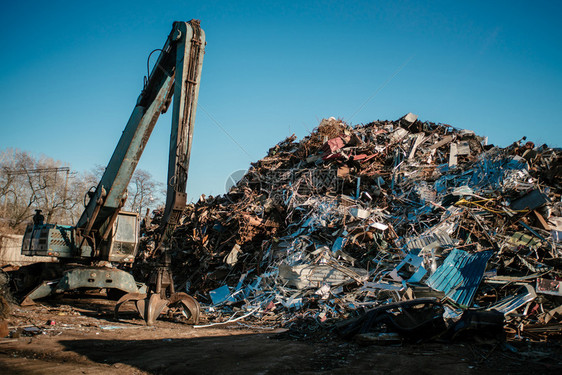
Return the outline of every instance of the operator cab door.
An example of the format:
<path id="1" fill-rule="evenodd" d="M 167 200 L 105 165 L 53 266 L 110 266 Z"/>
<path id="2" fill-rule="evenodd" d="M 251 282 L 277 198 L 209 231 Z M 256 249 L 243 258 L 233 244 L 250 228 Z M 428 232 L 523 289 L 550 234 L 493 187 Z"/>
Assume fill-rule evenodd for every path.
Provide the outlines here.
<path id="1" fill-rule="evenodd" d="M 111 237 L 108 244 L 108 248 L 103 250 L 109 250 L 106 259 L 111 262 L 126 263 L 133 263 L 135 258 L 138 245 L 139 229 L 138 213 L 126 212 L 121 211 L 118 215 L 112 229 Z"/>

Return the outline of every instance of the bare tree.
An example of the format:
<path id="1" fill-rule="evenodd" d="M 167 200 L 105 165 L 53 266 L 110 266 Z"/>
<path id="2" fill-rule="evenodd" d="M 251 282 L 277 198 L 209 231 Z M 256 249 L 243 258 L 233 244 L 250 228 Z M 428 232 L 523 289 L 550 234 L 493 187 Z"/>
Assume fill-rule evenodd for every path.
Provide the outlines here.
<path id="1" fill-rule="evenodd" d="M 63 163 L 44 156 L 38 158 L 27 152 L 13 149 L 8 149 L 0 153 L 0 227 L 9 227 L 12 232 L 22 232 L 26 223 L 30 221 L 36 209 L 42 209 L 47 223 L 72 224 L 76 223 L 82 213 L 86 202 L 85 195 L 92 188 L 96 187 L 104 171 L 103 167 L 97 166 L 89 172 L 79 174 L 70 170 L 69 166 Z M 161 204 L 161 190 L 162 184 L 155 181 L 149 172 L 139 169 L 134 173 L 129 186 L 129 194 L 125 209 L 140 213 L 147 208 L 154 208 Z"/>
<path id="2" fill-rule="evenodd" d="M 34 209 L 42 209 L 48 222 L 67 222 L 70 213 L 77 204 L 74 188 L 77 176 L 63 163 L 44 156 L 37 158 L 27 152 L 18 150 L 8 149 L 1 153 L 0 164 L 0 202 L 2 202 L 2 213 L 3 221 L 8 223 L 9 227 L 16 231 L 22 231 L 24 223 L 31 219 Z"/>
<path id="3" fill-rule="evenodd" d="M 13 200 L 18 198 L 14 189 L 14 176 L 8 173 L 10 169 L 10 165 L 8 161 L 8 151 L 0 153 L 0 228 L 3 228 L 9 226 L 9 221 L 7 217 L 9 197 L 11 196 Z"/>
<path id="4" fill-rule="evenodd" d="M 154 208 L 160 204 L 160 188 L 162 184 L 155 181 L 149 172 L 138 168 L 133 175 L 129 187 L 129 194 L 126 206 L 128 210 L 140 213 L 142 213 L 145 208 L 149 207 Z"/>
<path id="5" fill-rule="evenodd" d="M 20 229 L 21 224 L 28 218 L 31 207 L 35 202 L 36 198 L 30 191 L 27 181 L 26 171 L 34 168 L 34 163 L 29 155 L 17 150 L 9 149 L 2 152 L 1 163 L 0 185 L 2 188 L 0 197 L 2 200 L 2 215 L 4 224 L 8 226 L 13 230 Z M 25 170 L 20 170 L 21 165 L 26 165 Z"/>
<path id="6" fill-rule="evenodd" d="M 144 209 L 149 208 L 154 209 L 162 204 L 162 198 L 166 191 L 162 189 L 163 184 L 154 180 L 152 176 L 148 171 L 141 169 L 137 169 L 134 173 L 128 187 L 128 197 L 124 208 L 130 211 L 142 213 Z M 90 171 L 84 174 L 84 182 L 90 187 L 96 187 L 106 169 L 102 166 L 98 165 Z"/>

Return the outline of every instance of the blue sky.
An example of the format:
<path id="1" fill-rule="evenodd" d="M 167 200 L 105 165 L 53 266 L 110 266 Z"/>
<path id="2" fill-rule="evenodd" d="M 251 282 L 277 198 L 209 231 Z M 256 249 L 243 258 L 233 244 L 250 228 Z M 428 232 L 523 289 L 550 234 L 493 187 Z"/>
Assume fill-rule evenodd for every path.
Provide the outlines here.
<path id="1" fill-rule="evenodd" d="M 446 123 L 488 136 L 490 142 L 504 146 L 526 135 L 532 141 L 562 147 L 560 111 L 562 100 L 562 28 L 559 24 L 562 1 L 476 1 L 466 2 L 444 1 L 421 2 L 411 1 L 281 1 L 176 1 L 164 2 L 139 0 L 115 2 L 91 1 L 8 2 L 0 15 L 0 149 L 13 147 L 67 162 L 77 171 L 107 164 L 142 87 L 148 53 L 163 45 L 174 20 L 200 19 L 207 41 L 188 184 L 189 197 L 223 193 L 228 175 L 263 157 L 269 148 L 294 132 L 301 139 L 325 117 L 339 117 L 354 125 L 380 119 L 396 119 L 409 111 L 418 114 L 421 120 Z M 160 181 L 165 182 L 170 119 L 166 114 L 159 121 L 139 165 Z M 216 125 L 215 120 L 236 140 L 236 144 Z"/>

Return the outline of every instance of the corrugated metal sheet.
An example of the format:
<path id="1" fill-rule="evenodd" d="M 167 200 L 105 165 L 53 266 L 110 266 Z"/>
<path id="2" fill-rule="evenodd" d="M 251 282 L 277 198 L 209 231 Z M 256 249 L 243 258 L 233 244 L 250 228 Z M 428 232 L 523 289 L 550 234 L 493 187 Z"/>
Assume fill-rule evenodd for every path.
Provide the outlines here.
<path id="1" fill-rule="evenodd" d="M 427 285 L 436 290 L 445 292 L 447 297 L 462 307 L 469 307 L 482 279 L 486 266 L 487 262 L 492 255 L 492 251 L 487 251 L 470 254 L 464 251 L 457 249 L 453 249 L 444 262 L 426 281 Z"/>
<path id="2" fill-rule="evenodd" d="M 421 249 L 426 246 L 434 242 L 438 242 L 442 246 L 449 246 L 453 247 L 454 243 L 450 236 L 445 232 L 439 232 L 437 233 L 433 233 L 416 237 L 411 237 L 406 239 L 406 247 L 408 250 L 408 252 L 415 249 Z"/>
<path id="3" fill-rule="evenodd" d="M 525 284 L 520 288 L 517 294 L 508 296 L 504 298 L 485 310 L 496 310 L 505 314 L 507 314 L 515 310 L 529 302 L 533 300 L 537 297 L 535 290 L 531 285 Z"/>

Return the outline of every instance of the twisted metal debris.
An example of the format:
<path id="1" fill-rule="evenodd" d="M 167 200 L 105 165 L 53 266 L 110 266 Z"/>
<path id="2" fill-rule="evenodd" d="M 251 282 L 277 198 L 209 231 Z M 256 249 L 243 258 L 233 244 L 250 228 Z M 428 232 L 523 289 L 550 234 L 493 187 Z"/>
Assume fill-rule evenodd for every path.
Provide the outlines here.
<path id="1" fill-rule="evenodd" d="M 424 307 L 438 303 L 447 322 L 460 321 L 466 311 L 494 311 L 503 314 L 505 331 L 511 337 L 546 340 L 560 334 L 562 257 L 561 150 L 520 140 L 505 148 L 488 145 L 485 137 L 447 125 L 419 121 L 415 115 L 409 114 L 396 121 L 377 121 L 353 127 L 333 118 L 323 120 L 311 134 L 300 141 L 293 135 L 270 149 L 266 157 L 253 164 L 243 179 L 224 196 L 204 197 L 188 206 L 181 225 L 174 234 L 174 274 L 177 287 L 197 296 L 211 324 L 229 322 L 243 318 L 269 326 L 288 326 L 304 318 L 323 324 L 364 315 L 367 310 L 379 311 L 382 306 L 414 308 L 417 298 Z M 150 249 L 150 229 L 144 243 Z M 387 323 L 385 328 L 369 326 L 369 330 L 390 329 Z"/>

